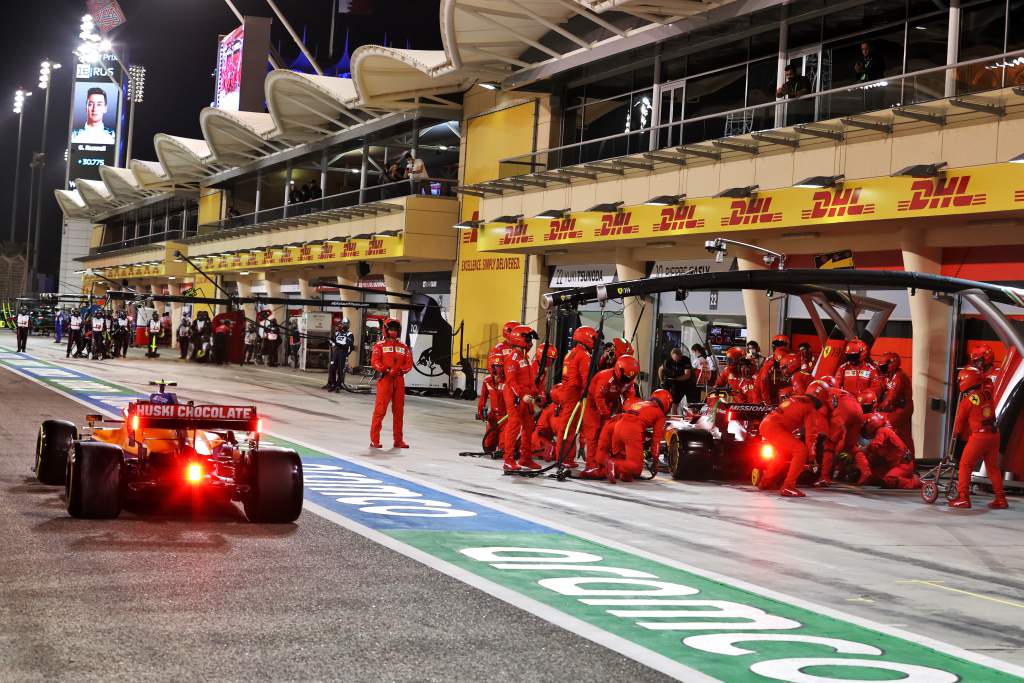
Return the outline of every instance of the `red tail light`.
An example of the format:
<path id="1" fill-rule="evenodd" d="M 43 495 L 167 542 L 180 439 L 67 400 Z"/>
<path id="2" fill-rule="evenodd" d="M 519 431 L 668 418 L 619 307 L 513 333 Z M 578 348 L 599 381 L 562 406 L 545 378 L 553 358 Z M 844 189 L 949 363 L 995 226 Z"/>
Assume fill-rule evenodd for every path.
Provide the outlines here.
<path id="1" fill-rule="evenodd" d="M 770 460 L 774 458 L 775 453 L 775 449 L 771 444 L 766 442 L 761 445 L 760 453 L 762 460 Z"/>
<path id="2" fill-rule="evenodd" d="M 192 484 L 196 484 L 201 482 L 203 474 L 202 467 L 199 463 L 192 462 L 187 465 L 185 475 L 187 481 Z"/>
<path id="3" fill-rule="evenodd" d="M 132 418 L 132 432 L 138 432 L 140 420 L 138 415 L 134 415 Z"/>

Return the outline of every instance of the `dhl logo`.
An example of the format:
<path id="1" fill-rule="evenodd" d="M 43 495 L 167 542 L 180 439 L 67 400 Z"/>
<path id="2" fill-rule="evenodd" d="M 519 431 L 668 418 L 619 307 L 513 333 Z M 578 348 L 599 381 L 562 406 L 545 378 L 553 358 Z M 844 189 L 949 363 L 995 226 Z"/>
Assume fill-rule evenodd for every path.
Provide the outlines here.
<path id="1" fill-rule="evenodd" d="M 813 193 L 813 203 L 812 208 L 802 210 L 801 215 L 804 220 L 866 215 L 874 214 L 876 210 L 875 203 L 860 203 L 861 188 L 844 188 L 833 191 L 826 190 Z"/>
<path id="2" fill-rule="evenodd" d="M 260 255 L 255 253 L 250 253 L 246 260 L 246 265 L 254 266 L 259 264 Z"/>
<path id="3" fill-rule="evenodd" d="M 550 222 L 549 230 L 544 234 L 543 238 L 545 242 L 552 241 L 561 241 L 581 238 L 583 234 L 582 230 L 576 230 L 576 218 L 556 219 Z"/>
<path id="4" fill-rule="evenodd" d="M 283 250 L 283 251 L 279 260 L 280 263 L 290 263 L 294 261 L 291 248 Z"/>
<path id="5" fill-rule="evenodd" d="M 235 266 L 240 266 L 242 261 L 242 257 L 241 254 L 237 254 L 232 257 L 232 265 Z"/>
<path id="6" fill-rule="evenodd" d="M 271 249 L 264 252 L 262 260 L 263 264 L 272 264 L 274 261 L 274 253 Z"/>
<path id="7" fill-rule="evenodd" d="M 671 232 L 705 227 L 705 219 L 701 218 L 696 218 L 696 205 L 691 204 L 677 207 L 666 207 L 661 210 L 661 218 L 660 222 L 653 225 L 653 232 Z"/>
<path id="8" fill-rule="evenodd" d="M 379 256 L 386 255 L 387 251 L 383 239 L 375 238 L 369 241 L 366 252 L 366 256 Z"/>
<path id="9" fill-rule="evenodd" d="M 912 196 L 910 200 L 900 200 L 898 204 L 898 211 L 913 211 L 954 207 L 966 207 L 987 204 L 987 193 L 968 193 L 967 191 L 971 176 L 952 176 L 948 178 L 932 180 L 928 179 L 915 181 L 911 186 Z"/>
<path id="10" fill-rule="evenodd" d="M 298 261 L 312 261 L 312 247 L 305 245 L 299 249 L 298 257 Z"/>
<path id="11" fill-rule="evenodd" d="M 1024 189 L 1014 191 L 1014 199 L 1015 203 L 1024 203 Z"/>
<path id="12" fill-rule="evenodd" d="M 345 243 L 342 252 L 342 257 L 354 257 L 359 256 L 359 250 L 358 245 L 355 241 L 350 241 Z"/>
<path id="13" fill-rule="evenodd" d="M 527 226 L 525 222 L 521 220 L 514 225 L 510 225 L 505 228 L 505 235 L 499 239 L 499 245 L 507 245 L 526 244 L 534 241 L 534 236 L 527 233 Z"/>
<path id="14" fill-rule="evenodd" d="M 334 251 L 333 244 L 327 243 L 321 244 L 321 247 L 318 256 L 318 260 L 326 260 L 330 259 L 334 257 Z"/>
<path id="15" fill-rule="evenodd" d="M 602 225 L 594 230 L 594 235 L 601 238 L 605 237 L 634 234 L 640 231 L 639 225 L 631 223 L 632 212 L 619 212 L 612 214 L 606 214 L 602 216 Z"/>
<path id="16" fill-rule="evenodd" d="M 472 229 L 463 230 L 461 239 L 463 244 L 473 244 L 477 243 L 478 239 L 478 228 L 470 228 Z"/>
<path id="17" fill-rule="evenodd" d="M 721 219 L 721 227 L 782 222 L 782 212 L 771 212 L 772 197 L 766 197 L 762 198 L 753 198 L 748 201 L 738 200 L 731 202 L 730 209 L 730 215 Z"/>

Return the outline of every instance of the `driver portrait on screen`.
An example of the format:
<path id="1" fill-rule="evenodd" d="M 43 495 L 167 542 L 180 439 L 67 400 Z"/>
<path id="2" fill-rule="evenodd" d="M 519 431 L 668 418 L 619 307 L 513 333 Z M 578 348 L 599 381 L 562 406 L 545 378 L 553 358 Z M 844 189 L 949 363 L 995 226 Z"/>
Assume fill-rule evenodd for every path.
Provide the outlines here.
<path id="1" fill-rule="evenodd" d="M 107 109 L 107 96 L 103 89 L 96 87 L 87 90 L 85 104 L 86 119 L 84 127 L 73 130 L 71 141 L 74 143 L 110 145 L 116 144 L 115 132 L 111 129 L 105 127 L 103 119 Z"/>

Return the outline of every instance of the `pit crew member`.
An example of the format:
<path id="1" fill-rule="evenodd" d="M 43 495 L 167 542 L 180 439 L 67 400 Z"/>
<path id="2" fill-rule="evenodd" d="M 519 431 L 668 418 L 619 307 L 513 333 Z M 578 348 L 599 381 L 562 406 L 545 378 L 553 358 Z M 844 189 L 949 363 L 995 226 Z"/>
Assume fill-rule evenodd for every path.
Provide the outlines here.
<path id="1" fill-rule="evenodd" d="M 630 482 L 642 474 L 644 463 L 644 448 L 648 430 L 650 430 L 651 455 L 654 461 L 658 462 L 660 447 L 664 436 L 665 420 L 673 401 L 672 393 L 664 389 L 658 389 L 652 393 L 650 400 L 631 403 L 602 430 L 597 454 L 598 469 L 603 471 L 610 484 L 619 481 Z"/>
<path id="2" fill-rule="evenodd" d="M 865 483 L 871 475 L 870 466 L 864 454 L 860 449 L 858 440 L 864 421 L 864 415 L 860 404 L 854 395 L 838 387 L 828 387 L 826 392 L 822 397 L 828 421 L 822 464 L 819 479 L 814 485 L 818 487 L 826 487 L 831 485 L 836 455 L 853 457 L 859 472 L 859 484 Z M 818 384 L 825 384 L 814 381 L 809 388 L 808 392 Z"/>
<path id="3" fill-rule="evenodd" d="M 845 350 L 845 361 L 837 371 L 838 386 L 856 396 L 862 391 L 869 389 L 880 395 L 882 388 L 882 383 L 875 365 L 868 358 L 868 345 L 859 339 L 853 338 L 847 344 Z"/>
<path id="4" fill-rule="evenodd" d="M 958 383 L 961 397 L 953 427 L 954 437 L 967 441 L 961 456 L 958 473 L 958 494 L 956 499 L 948 503 L 949 507 L 961 509 L 971 508 L 970 491 L 972 472 L 979 462 L 984 461 L 987 474 L 992 486 L 994 498 L 987 506 L 992 509 L 1006 509 L 1008 505 L 1004 492 L 1003 473 L 999 465 L 1000 436 L 995 421 L 995 404 L 990 383 L 982 370 L 970 365 L 958 372 Z"/>
<path id="5" fill-rule="evenodd" d="M 878 412 L 882 412 L 892 427 L 913 454 L 915 450 L 912 434 L 912 419 L 914 407 L 911 380 L 901 368 L 901 356 L 892 352 L 888 352 L 883 355 L 879 364 L 879 371 L 883 384 L 883 388 L 877 408 Z"/>
<path id="6" fill-rule="evenodd" d="M 400 341 L 401 331 L 401 323 L 397 320 L 389 318 L 383 322 L 384 337 L 373 346 L 371 357 L 371 367 L 382 376 L 377 382 L 376 397 L 370 428 L 371 448 L 381 448 L 380 439 L 383 420 L 390 402 L 393 418 L 393 442 L 395 448 L 410 448 L 403 438 L 404 392 L 405 388 L 404 375 L 412 369 L 412 356 L 410 348 Z"/>
<path id="7" fill-rule="evenodd" d="M 774 455 L 768 471 L 758 482 L 758 489 L 765 490 L 774 486 L 788 463 L 786 474 L 778 493 L 785 497 L 804 497 L 804 493 L 797 488 L 797 479 L 804 469 L 809 455 L 814 453 L 819 434 L 825 426 L 823 415 L 823 398 L 827 397 L 829 388 L 815 381 L 808 389 L 806 395 L 786 399 L 760 423 L 760 433 L 774 449 Z M 798 439 L 793 432 L 799 429 L 803 431 L 803 440 Z"/>
<path id="8" fill-rule="evenodd" d="M 883 414 L 876 412 L 867 416 L 861 432 L 861 444 L 872 468 L 872 478 L 878 480 L 883 488 L 898 489 L 913 489 L 920 488 L 921 484 L 915 473 L 913 455 L 888 422 Z"/>
<path id="9" fill-rule="evenodd" d="M 477 419 L 486 422 L 485 435 L 483 441 L 483 449 L 485 453 L 494 453 L 501 444 L 501 438 L 503 430 L 503 419 L 506 415 L 503 395 L 504 385 L 504 372 L 500 355 L 492 354 L 488 359 L 489 374 L 484 378 L 477 404 Z"/>
<path id="10" fill-rule="evenodd" d="M 602 427 L 613 416 L 622 410 L 622 405 L 636 399 L 634 381 L 639 371 L 639 363 L 633 355 L 623 355 L 617 359 L 614 367 L 597 372 L 592 380 L 588 389 L 582 424 L 581 442 L 584 446 L 586 462 L 583 477 L 598 478 L 604 475 L 599 472 L 597 461 L 598 443 Z"/>

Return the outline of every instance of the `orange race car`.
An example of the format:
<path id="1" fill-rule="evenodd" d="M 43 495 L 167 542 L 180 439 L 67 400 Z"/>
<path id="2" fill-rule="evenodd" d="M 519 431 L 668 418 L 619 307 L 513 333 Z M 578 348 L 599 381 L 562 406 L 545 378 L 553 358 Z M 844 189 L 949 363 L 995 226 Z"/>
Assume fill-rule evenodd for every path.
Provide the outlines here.
<path id="1" fill-rule="evenodd" d="M 294 521 L 300 515 L 303 501 L 303 474 L 301 460 L 294 450 L 260 444 L 262 421 L 254 406 L 203 405 L 179 402 L 176 394 L 165 391 L 176 382 L 149 382 L 160 389 L 146 400 L 133 401 L 123 411 L 124 420 L 112 420 L 96 414 L 86 416 L 87 427 L 81 435 L 73 422 L 46 419 L 41 426 L 37 440 L 35 474 L 42 484 L 64 485 L 69 515 L 82 518 L 117 518 L 125 503 L 144 500 L 187 501 L 206 496 L 241 502 L 246 518 L 253 522 L 285 523 Z"/>

